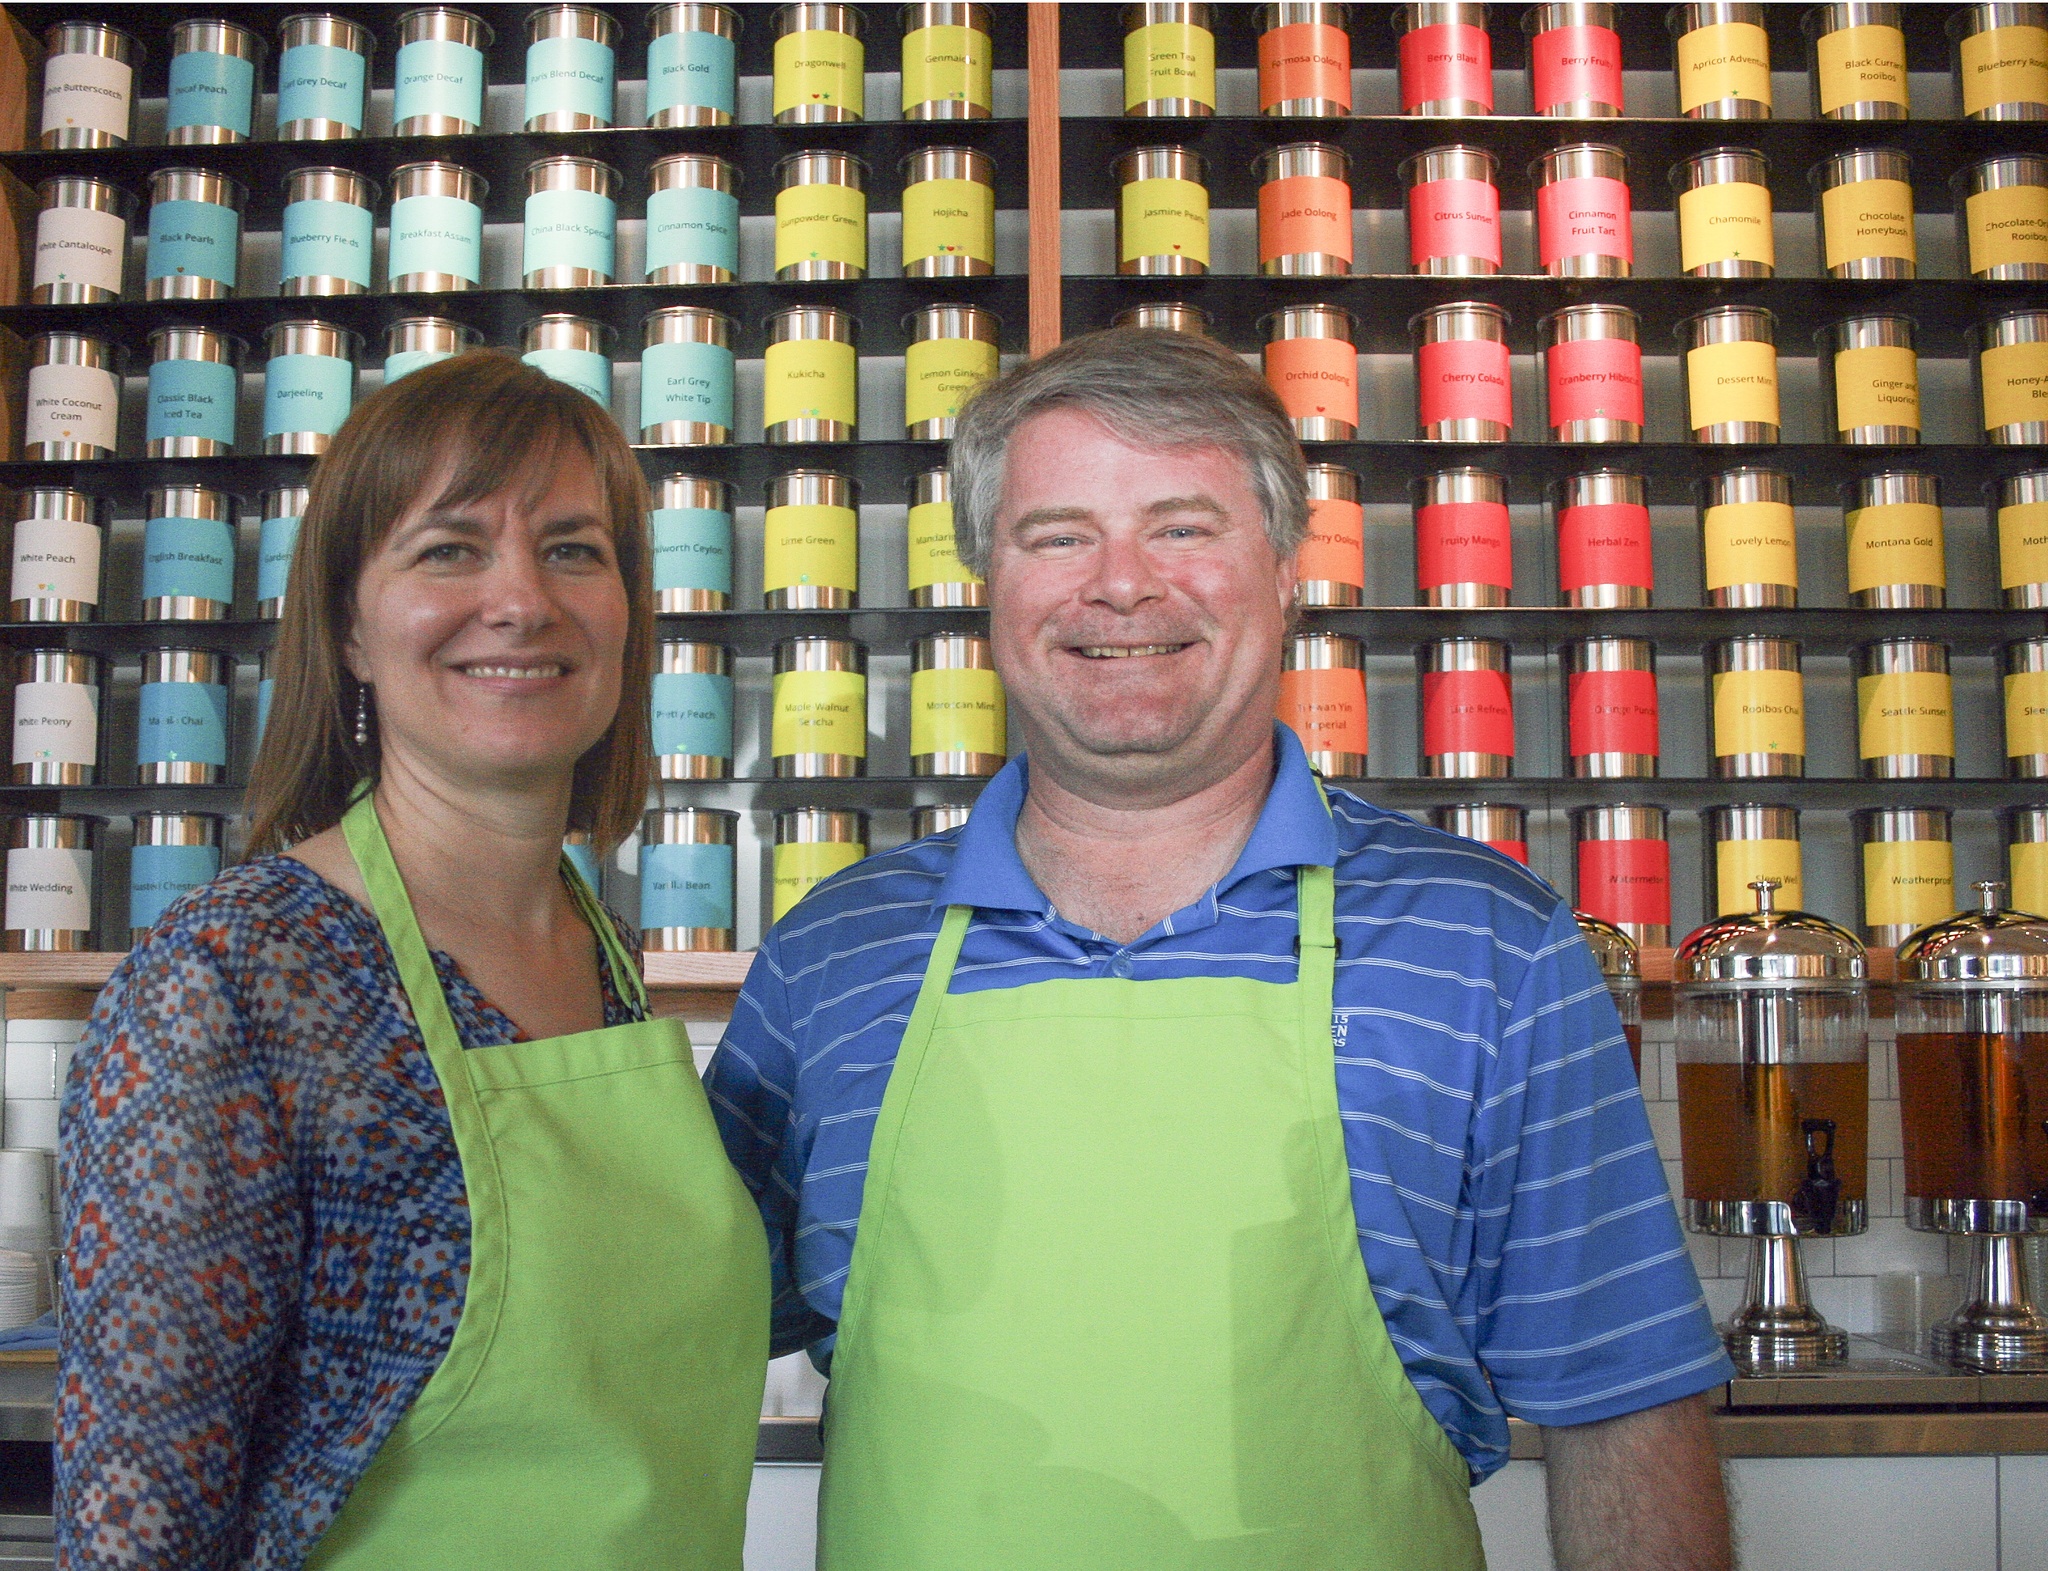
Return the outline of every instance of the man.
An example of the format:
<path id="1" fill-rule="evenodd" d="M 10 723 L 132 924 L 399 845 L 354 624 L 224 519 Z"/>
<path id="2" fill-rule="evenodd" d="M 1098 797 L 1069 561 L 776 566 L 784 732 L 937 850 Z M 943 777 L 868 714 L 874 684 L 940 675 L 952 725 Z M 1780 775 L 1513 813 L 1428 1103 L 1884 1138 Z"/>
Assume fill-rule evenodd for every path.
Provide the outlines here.
<path id="1" fill-rule="evenodd" d="M 1730 1376 L 1680 1235 L 1613 1007 L 1564 902 L 1515 863 L 1319 784 L 1273 713 L 1306 507 L 1303 459 L 1277 400 L 1243 363 L 1202 339 L 1127 329 L 1076 339 L 984 390 L 963 416 L 952 456 L 961 555 L 989 580 L 994 657 L 1025 744 L 960 829 L 867 860 L 816 890 L 766 938 L 709 1079 L 730 1154 L 763 1206 L 778 1275 L 777 1350 L 809 1345 L 832 1369 L 819 1549 L 825 1571 L 1465 1571 L 1483 1564 L 1467 1490 L 1506 1460 L 1506 1413 L 1544 1424 L 1556 1555 L 1566 1571 L 1727 1567 L 1729 1534 L 1701 1393 Z"/>

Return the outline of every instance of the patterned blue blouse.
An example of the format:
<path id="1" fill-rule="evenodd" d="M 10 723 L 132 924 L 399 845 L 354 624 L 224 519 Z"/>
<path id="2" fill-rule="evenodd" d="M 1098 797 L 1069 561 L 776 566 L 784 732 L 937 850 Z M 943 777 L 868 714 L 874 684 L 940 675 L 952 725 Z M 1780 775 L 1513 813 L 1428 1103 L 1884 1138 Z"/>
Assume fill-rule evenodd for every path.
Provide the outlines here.
<path id="1" fill-rule="evenodd" d="M 444 1355 L 460 1314 L 470 1258 L 465 1190 L 443 1098 L 382 933 L 365 908 L 298 861 L 275 856 L 236 867 L 175 903 L 103 991 L 73 1063 L 64 1099 L 63 1192 L 68 1257 L 56 1429 L 56 1559 L 61 1568 L 296 1571 Z M 434 958 L 465 1048 L 516 1041 L 519 1031 L 438 951 Z M 606 1024 L 638 1018 L 604 978 Z M 638 935 L 618 924 L 630 953 Z"/>

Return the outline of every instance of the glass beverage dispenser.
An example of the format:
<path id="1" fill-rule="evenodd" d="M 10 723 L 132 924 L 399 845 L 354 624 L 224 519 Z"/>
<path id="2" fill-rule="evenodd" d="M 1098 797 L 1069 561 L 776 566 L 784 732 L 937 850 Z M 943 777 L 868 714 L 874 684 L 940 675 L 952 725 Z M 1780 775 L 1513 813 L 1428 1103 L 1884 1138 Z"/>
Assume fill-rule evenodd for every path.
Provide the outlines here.
<path id="1" fill-rule="evenodd" d="M 1920 1231 L 1969 1236 L 1974 1240 L 1971 1276 L 1963 1306 L 1930 1333 L 1933 1357 L 1960 1367 L 1995 1372 L 2048 1371 L 2048 1321 L 2030 1300 L 2024 1234 L 2048 1232 L 2048 920 L 1998 906 L 2004 884 L 1978 882 L 1983 907 L 1918 930 L 1897 952 L 1897 1042 L 1909 1226 Z"/>
<path id="2" fill-rule="evenodd" d="M 1673 957 L 1683 1181 L 1688 1225 L 1696 1232 L 1753 1239 L 1745 1303 L 1721 1329 L 1732 1359 L 1749 1373 L 1796 1372 L 1841 1362 L 1847 1355 L 1847 1334 L 1828 1323 L 1808 1302 L 1798 1238 L 1861 1234 L 1867 1226 L 1868 1014 L 1866 951 L 1850 932 L 1813 914 L 1772 909 L 1777 880 L 1752 881 L 1756 912 L 1722 917 L 1691 933 Z"/>
<path id="3" fill-rule="evenodd" d="M 1575 919 L 1593 954 L 1617 1007 L 1639 1082 L 1642 1068 L 1642 1010 L 1640 960 L 1637 945 L 1620 927 L 1583 911 L 1574 911 Z"/>

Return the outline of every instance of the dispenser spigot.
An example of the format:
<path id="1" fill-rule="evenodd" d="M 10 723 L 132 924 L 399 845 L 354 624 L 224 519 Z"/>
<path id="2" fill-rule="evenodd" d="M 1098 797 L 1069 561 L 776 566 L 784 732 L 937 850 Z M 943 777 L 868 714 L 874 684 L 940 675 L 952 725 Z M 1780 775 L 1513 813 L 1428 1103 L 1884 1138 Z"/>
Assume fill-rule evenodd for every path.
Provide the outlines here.
<path id="1" fill-rule="evenodd" d="M 1841 1190 L 1833 1154 L 1837 1125 L 1833 1119 L 1810 1118 L 1802 1121 L 1801 1129 L 1805 1139 L 1808 1161 L 1806 1178 L 1795 1194 L 1795 1211 L 1803 1212 L 1813 1219 L 1817 1232 L 1832 1233 Z"/>

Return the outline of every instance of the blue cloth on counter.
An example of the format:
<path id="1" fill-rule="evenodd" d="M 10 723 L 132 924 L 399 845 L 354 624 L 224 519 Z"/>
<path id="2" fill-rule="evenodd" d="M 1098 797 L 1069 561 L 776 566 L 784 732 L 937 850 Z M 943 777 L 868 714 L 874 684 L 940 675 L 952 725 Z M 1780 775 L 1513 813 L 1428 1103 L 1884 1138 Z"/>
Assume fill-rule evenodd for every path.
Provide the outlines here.
<path id="1" fill-rule="evenodd" d="M 24 1325 L 0 1331 L 0 1350 L 13 1350 L 18 1351 L 55 1349 L 58 1345 L 58 1332 L 55 1311 L 48 1311 L 35 1320 Z"/>

